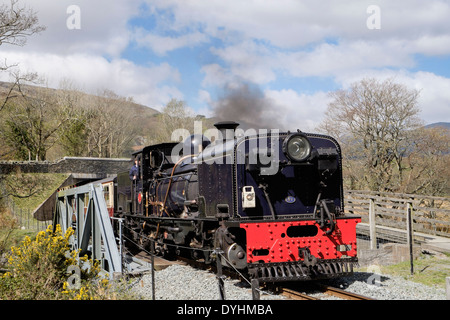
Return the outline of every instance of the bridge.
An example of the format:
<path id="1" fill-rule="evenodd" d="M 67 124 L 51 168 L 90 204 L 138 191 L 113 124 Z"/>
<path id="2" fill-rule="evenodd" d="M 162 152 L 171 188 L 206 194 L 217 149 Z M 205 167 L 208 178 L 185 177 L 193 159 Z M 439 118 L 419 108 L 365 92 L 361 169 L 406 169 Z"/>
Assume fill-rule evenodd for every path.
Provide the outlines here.
<path id="1" fill-rule="evenodd" d="M 71 185 L 75 185 L 115 176 L 119 172 L 128 171 L 132 164 L 131 158 L 107 158 L 85 157 L 65 157 L 55 161 L 0 161 L 0 175 L 17 172 L 26 173 L 61 173 L 68 174 L 68 178 L 56 189 Z M 40 221 L 47 221 L 52 219 L 52 214 L 55 208 L 55 200 L 57 189 L 53 194 L 36 209 L 33 213 L 34 218 Z"/>
<path id="2" fill-rule="evenodd" d="M 55 193 L 55 213 L 53 219 L 53 226 L 60 224 L 63 234 L 70 228 L 74 228 L 74 233 L 70 240 L 69 239 L 72 250 L 80 249 L 80 256 L 89 253 L 92 259 L 100 261 L 102 269 L 108 273 L 111 280 L 121 275 L 125 267 L 128 273 L 137 273 L 151 270 L 146 262 L 134 257 L 125 254 L 122 248 L 123 244 L 122 233 L 122 219 L 110 216 L 104 196 L 103 187 L 101 182 L 92 182 L 78 187 L 61 190 Z M 113 225 L 118 228 L 119 232 L 118 239 L 114 236 Z"/>
<path id="3" fill-rule="evenodd" d="M 106 158 L 84 157 L 66 157 L 53 161 L 0 161 L 0 174 L 7 174 L 15 172 L 30 173 L 68 173 L 72 174 L 72 178 L 81 180 L 90 179 L 92 180 L 105 178 L 115 174 L 121 171 L 128 170 L 132 164 L 131 158 Z"/>

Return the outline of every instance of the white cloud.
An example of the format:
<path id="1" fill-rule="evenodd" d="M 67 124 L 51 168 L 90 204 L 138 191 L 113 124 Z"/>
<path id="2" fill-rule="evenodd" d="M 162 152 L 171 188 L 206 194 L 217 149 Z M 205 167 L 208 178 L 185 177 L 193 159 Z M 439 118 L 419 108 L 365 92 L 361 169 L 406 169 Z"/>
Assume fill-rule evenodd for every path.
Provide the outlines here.
<path id="1" fill-rule="evenodd" d="M 48 28 L 40 34 L 29 38 L 26 47 L 26 51 L 47 52 L 65 55 L 80 53 L 86 53 L 112 56 L 117 57 L 128 44 L 130 34 L 127 25 L 129 18 L 137 14 L 139 3 L 134 1 L 115 1 L 113 5 L 110 1 L 104 0 L 89 1 L 87 0 L 42 0 L 38 1 L 30 0 L 21 0 L 18 5 L 25 5 L 31 8 L 36 12 L 39 19 L 39 23 L 44 25 Z M 80 9 L 80 29 L 68 30 L 66 20 L 72 15 L 67 13 L 67 8 L 72 5 L 77 5 Z M 9 48 L 1 48 L 8 50 Z"/>
<path id="2" fill-rule="evenodd" d="M 0 60 L 7 58 L 9 64 L 19 60 L 22 70 L 39 72 L 49 79 L 49 83 L 56 86 L 62 78 L 68 78 L 94 92 L 99 87 L 107 87 L 124 96 L 133 96 L 136 101 L 152 106 L 164 105 L 172 97 L 182 99 L 187 93 L 177 88 L 181 81 L 190 81 L 190 76 L 179 73 L 175 63 L 188 64 L 192 61 L 174 61 L 180 57 L 169 56 L 171 65 L 163 60 L 175 50 L 186 48 L 208 48 L 208 52 L 199 52 L 196 64 L 200 65 L 198 72 L 204 75 L 195 98 L 202 107 L 212 103 L 208 90 L 236 86 L 243 82 L 253 83 L 265 88 L 265 96 L 275 101 L 287 115 L 285 122 L 291 124 L 291 119 L 301 119 L 302 124 L 312 127 L 318 122 L 326 107 L 327 98 L 324 90 L 310 94 L 303 94 L 288 87 L 281 89 L 279 84 L 309 77 L 331 79 L 344 87 L 350 82 L 359 80 L 364 76 L 382 77 L 395 75 L 410 86 L 423 88 L 420 99 L 423 115 L 429 121 L 448 118 L 449 97 L 447 93 L 450 79 L 424 71 L 415 73 L 406 71 L 416 66 L 415 55 L 432 56 L 450 55 L 450 3 L 446 0 L 401 0 L 397 1 L 381 0 L 376 2 L 381 11 L 381 30 L 369 30 L 366 25 L 368 6 L 374 4 L 371 0 L 358 1 L 346 0 L 303 1 L 295 0 L 265 1 L 260 0 L 228 2 L 221 0 L 144 0 L 140 1 L 74 0 L 20 0 L 37 11 L 40 22 L 48 27 L 42 34 L 30 37 L 25 48 L 1 46 Z M 149 49 L 158 56 L 158 62 L 145 64 L 143 55 L 138 57 L 142 66 L 121 57 L 133 40 L 142 50 Z M 70 30 L 65 26 L 68 15 L 66 10 L 69 5 L 79 5 L 81 16 L 81 30 Z M 130 22 L 133 17 L 148 18 L 150 22 L 135 26 Z"/>
<path id="3" fill-rule="evenodd" d="M 278 118 L 282 117 L 282 122 L 291 130 L 299 129 L 306 132 L 311 131 L 315 131 L 317 126 L 321 122 L 324 113 L 330 100 L 327 93 L 321 91 L 311 94 L 301 94 L 291 89 L 285 89 L 281 90 L 265 90 L 265 97 L 272 100 L 277 107 L 276 114 L 275 116 Z"/>
<path id="4" fill-rule="evenodd" d="M 423 120 L 424 118 L 427 124 L 437 122 L 450 122 L 450 79 L 432 74 L 434 73 L 420 71 L 412 74 L 406 73 L 396 77 L 396 80 L 403 83 L 408 86 L 415 89 L 420 90 L 420 95 L 418 101 L 421 111 L 420 115 Z"/>
<path id="5" fill-rule="evenodd" d="M 114 59 L 110 61 L 100 56 L 87 54 L 76 54 L 64 56 L 46 53 L 9 52 L 4 56 L 10 61 L 21 61 L 18 68 L 23 72 L 33 71 L 46 79 L 49 87 L 57 87 L 62 79 L 70 79 L 85 91 L 94 94 L 99 90 L 106 88 L 112 90 L 121 96 L 133 97 L 135 101 L 152 107 L 160 107 L 164 105 L 173 97 L 183 99 L 183 94 L 174 86 L 164 84 L 168 82 L 176 83 L 181 79 L 178 71 L 166 63 L 145 67 L 139 66 L 130 61 L 122 59 Z M 6 73 L 0 73 L 4 82 L 9 80 Z"/>
<path id="6" fill-rule="evenodd" d="M 7 59 L 8 64 L 19 63 L 19 69 L 23 72 L 36 72 L 47 81 L 49 87 L 58 87 L 61 80 L 68 79 L 72 81 L 83 90 L 90 93 L 96 93 L 101 89 L 108 88 L 123 96 L 133 97 L 135 101 L 152 107 L 163 107 L 172 97 L 181 99 L 185 96 L 176 86 L 181 77 L 177 69 L 165 62 L 155 64 L 151 62 L 141 65 L 120 57 L 123 51 L 129 44 L 132 36 L 128 23 L 130 19 L 138 14 L 140 2 L 136 1 L 116 1 L 112 3 L 106 0 L 89 1 L 85 0 L 42 0 L 38 1 L 24 0 L 18 3 L 19 6 L 25 5 L 37 12 L 39 23 L 46 26 L 46 30 L 42 33 L 31 36 L 24 47 L 1 45 L 0 60 Z M 80 29 L 69 30 L 65 21 L 70 17 L 66 10 L 71 4 L 80 7 Z M 8 73 L 0 73 L 1 80 L 6 81 L 10 80 Z"/>
<path id="7" fill-rule="evenodd" d="M 436 55 L 446 55 L 450 54 L 450 34 L 445 35 L 427 35 L 419 37 L 410 43 L 404 43 L 408 48 L 408 50 L 411 54 L 418 53 L 431 56 Z"/>
<path id="8" fill-rule="evenodd" d="M 204 103 L 208 104 L 212 102 L 211 96 L 209 92 L 205 90 L 199 90 L 198 93 L 198 100 Z"/>
<path id="9" fill-rule="evenodd" d="M 346 74 L 352 74 L 356 71 L 364 69 L 373 69 L 389 67 L 402 68 L 413 67 L 415 63 L 411 55 L 403 49 L 402 45 L 395 41 L 378 42 L 358 40 L 360 41 L 344 41 L 338 44 L 326 43 L 319 44 L 311 50 L 286 51 L 279 49 L 269 49 L 264 46 L 249 42 L 242 43 L 224 48 L 212 48 L 211 52 L 217 55 L 225 64 L 211 64 L 204 66 L 202 70 L 205 74 L 203 85 L 218 85 L 222 86 L 236 79 L 262 85 L 275 81 L 284 75 L 301 78 L 306 77 L 341 77 Z"/>
<path id="10" fill-rule="evenodd" d="M 206 75 L 202 81 L 202 86 L 207 87 L 211 87 L 215 86 L 218 87 L 222 87 L 226 84 L 232 83 L 234 77 L 229 71 L 217 64 L 210 64 L 206 65 L 201 68 L 201 72 Z"/>
<path id="11" fill-rule="evenodd" d="M 241 39 L 256 39 L 266 41 L 272 45 L 281 48 L 295 48 L 323 41 L 328 38 L 344 38 L 349 40 L 364 39 L 403 38 L 412 39 L 426 35 L 445 35 L 449 33 L 450 27 L 448 20 L 450 13 L 450 4 L 445 0 L 436 0 L 426 1 L 417 0 L 399 1 L 379 0 L 376 4 L 380 7 L 381 21 L 381 29 L 376 31 L 367 29 L 366 21 L 371 16 L 367 12 L 367 8 L 375 3 L 368 0 L 355 2 L 351 0 L 334 1 L 332 0 L 314 1 L 282 0 L 278 1 L 241 1 L 231 4 L 221 0 L 211 0 L 207 1 L 197 0 L 186 1 L 172 0 L 149 0 L 148 3 L 154 8 L 169 10 L 172 14 L 169 27 L 173 30 L 181 30 L 195 26 L 200 26 L 205 33 L 214 37 L 224 37 L 231 34 Z"/>
<path id="12" fill-rule="evenodd" d="M 369 18 L 367 8 L 373 3 L 369 1 L 322 1 L 318 2 L 286 0 L 278 1 L 240 1 L 231 5 L 225 1 L 211 0 L 206 2 L 198 0 L 188 1 L 167 0 L 161 1 L 147 1 L 155 8 L 171 11 L 170 28 L 176 32 L 201 26 L 202 33 L 223 40 L 223 47 L 213 47 L 211 51 L 217 58 L 226 63 L 230 75 L 259 83 L 268 83 L 276 78 L 274 71 L 280 70 L 294 76 L 333 76 L 337 73 L 351 71 L 361 68 L 410 67 L 414 65 L 413 54 L 440 55 L 450 53 L 450 25 L 447 20 L 450 13 L 450 3 L 442 0 L 424 1 L 377 1 L 381 11 L 381 30 L 369 30 L 365 22 Z"/>
<path id="13" fill-rule="evenodd" d="M 204 31 L 214 37 L 226 37 L 231 34 L 246 39 L 259 39 L 268 41 L 273 45 L 285 48 L 301 46 L 312 42 L 319 41 L 325 37 L 336 36 L 344 30 L 356 29 L 358 25 L 365 29 L 366 5 L 348 1 L 322 1 L 318 2 L 289 0 L 275 1 L 239 1 L 232 4 L 226 1 L 216 0 L 203 1 L 199 0 L 189 1 L 166 0 L 146 1 L 154 7 L 166 10 L 170 9 L 173 15 L 170 26 L 175 30 L 180 30 L 192 25 L 201 25 Z"/>
<path id="14" fill-rule="evenodd" d="M 448 89 L 450 86 L 450 79 L 433 74 L 429 72 L 417 72 L 413 73 L 405 71 L 397 72 L 388 69 L 376 71 L 358 72 L 350 76 L 340 78 L 339 81 L 344 89 L 348 88 L 352 83 L 360 80 L 365 77 L 373 77 L 377 79 L 382 80 L 389 78 L 393 78 L 395 82 L 403 84 L 409 88 L 419 90 L 418 106 L 421 111 L 419 117 L 424 120 L 426 124 L 437 122 L 450 122 L 450 93 Z M 271 99 L 277 107 L 278 117 L 284 117 L 283 121 L 291 130 L 298 129 L 305 131 L 315 131 L 318 124 L 323 120 L 324 114 L 331 100 L 327 92 L 321 91 L 310 94 L 299 93 L 291 89 L 284 89 L 282 90 L 265 90 L 265 97 Z"/>
<path id="15" fill-rule="evenodd" d="M 134 37 L 138 45 L 149 48 L 157 54 L 161 56 L 165 55 L 167 52 L 186 47 L 192 47 L 205 42 L 208 40 L 208 37 L 204 34 L 197 32 L 181 35 L 177 37 L 161 36 L 149 33 L 141 28 L 138 28 L 135 32 Z"/>

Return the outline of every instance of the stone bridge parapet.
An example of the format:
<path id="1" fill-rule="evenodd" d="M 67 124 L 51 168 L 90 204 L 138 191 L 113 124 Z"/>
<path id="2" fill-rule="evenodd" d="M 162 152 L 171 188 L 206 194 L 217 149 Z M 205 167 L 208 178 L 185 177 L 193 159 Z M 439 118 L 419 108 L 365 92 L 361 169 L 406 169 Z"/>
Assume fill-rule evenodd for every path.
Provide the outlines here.
<path id="1" fill-rule="evenodd" d="M 131 158 L 104 158 L 82 157 L 65 157 L 55 161 L 0 161 L 0 174 L 7 174 L 16 172 L 27 173 L 65 173 L 72 174 L 74 178 L 81 179 L 100 179 L 115 175 L 119 172 L 126 171 L 132 166 Z"/>

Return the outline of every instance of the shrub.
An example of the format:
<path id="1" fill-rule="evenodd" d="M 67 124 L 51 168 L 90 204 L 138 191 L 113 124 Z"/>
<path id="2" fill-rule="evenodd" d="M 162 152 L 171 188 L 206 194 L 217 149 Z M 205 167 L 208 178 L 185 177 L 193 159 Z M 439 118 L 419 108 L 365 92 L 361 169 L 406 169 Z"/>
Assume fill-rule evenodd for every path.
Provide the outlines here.
<path id="1" fill-rule="evenodd" d="M 89 260 L 87 256 L 79 257 L 79 250 L 70 251 L 69 239 L 75 233 L 71 227 L 63 236 L 60 226 L 57 225 L 54 233 L 50 225 L 46 231 L 39 232 L 34 240 L 27 236 L 20 246 L 12 247 L 6 268 L 10 270 L 0 277 L 0 299 L 46 299 L 108 299 L 111 293 L 109 281 L 100 276 L 100 267 L 98 261 Z"/>

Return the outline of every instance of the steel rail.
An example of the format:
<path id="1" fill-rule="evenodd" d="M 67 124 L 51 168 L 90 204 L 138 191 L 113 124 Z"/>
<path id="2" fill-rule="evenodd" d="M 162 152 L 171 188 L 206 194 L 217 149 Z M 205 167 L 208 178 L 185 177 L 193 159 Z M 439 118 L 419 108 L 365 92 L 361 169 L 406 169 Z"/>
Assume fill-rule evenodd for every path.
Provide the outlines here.
<path id="1" fill-rule="evenodd" d="M 314 287 L 318 287 L 322 294 L 334 296 L 346 300 L 376 300 L 376 299 L 350 292 L 337 288 L 329 286 L 316 284 Z M 321 300 L 320 298 L 311 296 L 288 288 L 282 287 L 281 290 L 281 294 L 290 299 L 295 300 Z"/>
<path id="2" fill-rule="evenodd" d="M 288 298 L 290 299 L 297 300 L 319 300 L 318 298 L 307 295 L 291 289 L 286 288 L 282 288 L 282 294 Z"/>
<path id="3" fill-rule="evenodd" d="M 350 292 L 337 288 L 329 286 L 324 285 L 320 285 L 320 287 L 323 293 L 329 295 L 335 296 L 343 299 L 350 300 L 376 300 L 376 299 L 358 294 Z"/>

